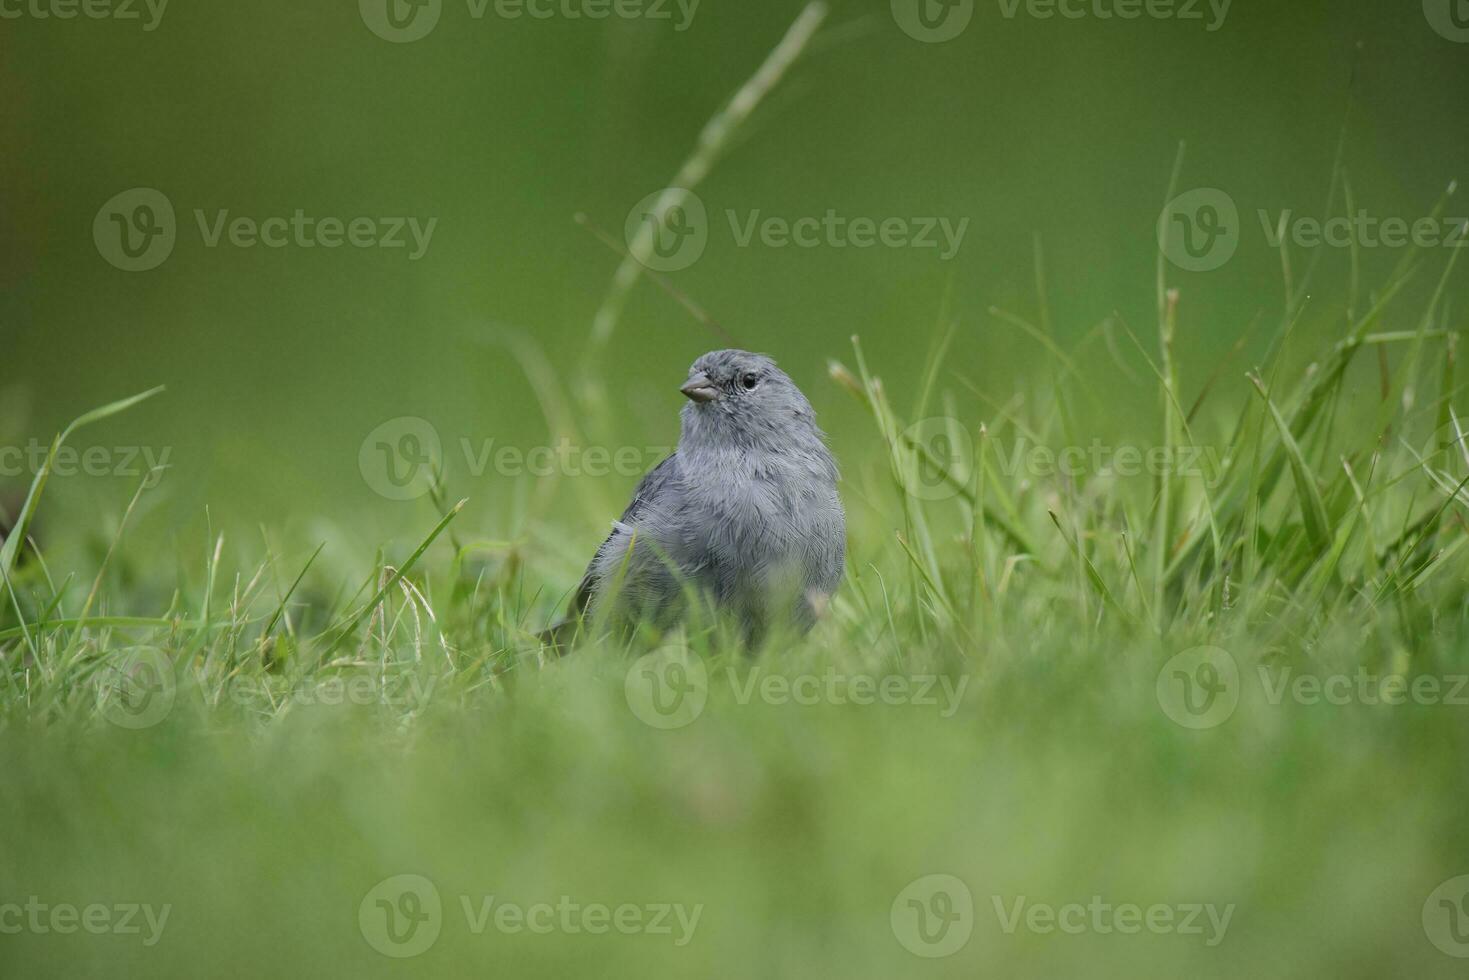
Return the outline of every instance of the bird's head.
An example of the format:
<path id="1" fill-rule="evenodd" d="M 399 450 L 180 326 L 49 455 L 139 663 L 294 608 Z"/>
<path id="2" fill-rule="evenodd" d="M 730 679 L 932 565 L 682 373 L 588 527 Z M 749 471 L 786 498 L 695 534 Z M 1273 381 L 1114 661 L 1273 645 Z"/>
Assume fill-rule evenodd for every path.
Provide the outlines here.
<path id="1" fill-rule="evenodd" d="M 759 446 L 777 448 L 821 438 L 812 407 L 799 389 L 769 356 L 738 350 L 724 350 L 707 353 L 695 361 L 681 390 L 690 402 L 682 410 L 683 440 L 688 443 L 727 443 L 739 448 Z"/>

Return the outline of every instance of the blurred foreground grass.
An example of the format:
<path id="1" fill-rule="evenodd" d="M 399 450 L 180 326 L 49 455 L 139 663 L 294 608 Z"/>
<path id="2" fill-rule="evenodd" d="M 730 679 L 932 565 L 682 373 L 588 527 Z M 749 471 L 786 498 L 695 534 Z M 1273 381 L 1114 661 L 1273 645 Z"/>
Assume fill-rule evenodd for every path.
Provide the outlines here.
<path id="1" fill-rule="evenodd" d="M 434 705 L 404 734 L 393 732 L 397 713 L 367 708 L 302 708 L 261 729 L 234 715 L 185 708 L 149 731 L 12 730 L 0 744 L 6 781 L 0 878 L 9 902 L 171 904 L 161 936 L 20 933 L 0 943 L 7 976 L 190 976 L 463 974 L 476 969 L 523 976 L 841 975 L 1452 976 L 1461 968 L 1426 939 L 1420 913 L 1432 889 L 1464 868 L 1462 708 L 1274 707 L 1248 700 L 1225 726 L 1201 733 L 1176 727 L 1156 709 L 1149 649 L 1107 652 L 1081 641 L 992 660 L 970 685 L 963 708 L 947 719 L 938 707 L 743 704 L 719 681 L 704 713 L 687 728 L 664 732 L 640 723 L 624 702 L 622 661 L 585 656 L 522 677 L 514 695 L 474 712 Z M 1233 906 L 1223 940 L 1202 920 L 1200 934 L 1005 931 L 993 903 L 1088 904 L 1096 894 L 1109 903 Z M 692 934 L 639 934 L 473 930 L 469 914 L 491 895 L 500 903 L 680 904 L 700 911 Z M 893 902 L 912 881 L 934 873 L 958 877 L 973 894 L 972 937 L 948 959 L 920 960 L 902 946 L 891 920 Z M 359 924 L 359 906 L 379 881 L 407 873 L 429 878 L 442 901 L 438 941 L 413 959 L 389 959 L 373 949 Z M 811 654 L 813 670 L 850 659 Z"/>

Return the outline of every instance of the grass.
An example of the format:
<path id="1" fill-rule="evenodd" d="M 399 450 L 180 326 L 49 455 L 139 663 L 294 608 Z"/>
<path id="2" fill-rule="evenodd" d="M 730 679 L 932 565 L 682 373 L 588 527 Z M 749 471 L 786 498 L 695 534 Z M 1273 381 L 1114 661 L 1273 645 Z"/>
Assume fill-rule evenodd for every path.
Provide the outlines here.
<path id="1" fill-rule="evenodd" d="M 1375 292 L 1349 286 L 1332 336 L 1314 343 L 1313 270 L 1282 254 L 1286 298 L 1253 369 L 1235 359 L 1187 373 L 1174 345 L 1190 328 L 1185 300 L 1158 262 L 1158 323 L 1144 332 L 1115 315 L 1072 348 L 1056 341 L 1038 271 L 1036 317 L 992 309 L 993 324 L 1029 335 L 1044 358 L 1029 397 L 997 402 L 954 366 L 955 325 L 943 316 L 916 390 L 891 392 L 859 344 L 832 361 L 829 380 L 870 423 L 866 451 L 843 458 L 850 536 L 848 577 L 815 632 L 742 654 L 710 623 L 629 648 L 594 641 L 559 659 L 535 641 L 576 572 L 563 553 L 589 554 L 596 528 L 535 525 L 513 540 L 476 541 L 442 482 L 415 546 L 389 549 L 353 583 L 322 569 L 318 541 L 296 541 L 249 564 L 214 536 L 168 594 L 158 558 L 129 550 L 129 504 L 96 568 L 56 569 L 24 531 L 46 499 L 43 467 L 0 554 L 0 838 L 0 968 L 6 976 L 244 974 L 382 975 L 486 969 L 517 976 L 778 975 L 1451 976 L 1460 971 L 1451 916 L 1435 889 L 1469 870 L 1462 781 L 1469 740 L 1466 508 L 1469 471 L 1455 361 L 1459 334 L 1444 297 L 1455 263 L 1414 250 Z M 687 935 L 556 925 L 548 933 L 476 923 L 490 905 L 676 906 L 699 917 Z M 382 890 L 405 873 L 429 878 L 441 902 L 436 942 L 403 962 L 374 948 Z M 558 391 L 538 351 L 519 349 L 552 427 L 615 446 L 620 425 L 600 382 L 580 404 Z M 1158 406 L 1146 435 L 1110 440 L 1109 464 L 1073 466 L 1101 436 L 1110 386 L 1148 384 Z M 158 935 L 66 928 L 49 909 L 136 903 L 170 911 Z M 940 959 L 918 933 L 913 898 L 968 942 Z M 774 85 L 816 26 L 811 22 L 752 81 L 746 111 Z M 589 513 L 617 514 L 628 487 L 579 479 Z M 625 264 L 596 325 L 608 337 L 639 270 Z M 692 159 L 704 173 L 741 120 L 725 113 Z M 1099 906 L 1166 909 L 1131 933 Z M 1227 926 L 1175 928 L 1195 904 L 1227 917 Z M 126 409 L 152 391 L 84 415 L 55 440 Z M 1074 902 L 1088 911 L 1061 930 L 1045 916 Z M 421 911 L 392 893 L 388 909 Z M 948 875 L 939 899 L 921 889 Z"/>
<path id="2" fill-rule="evenodd" d="M 442 973 L 483 964 L 518 975 L 720 973 L 1201 975 L 1448 975 L 1458 964 L 1430 941 L 1421 918 L 1432 890 L 1469 868 L 1460 783 L 1469 742 L 1465 610 L 1465 459 L 1449 326 L 1438 304 L 1408 316 L 1395 278 L 1338 339 L 1293 369 L 1289 312 L 1260 367 L 1185 386 L 1169 351 L 1182 303 L 1165 284 L 1157 346 L 1137 345 L 1132 364 L 1158 388 L 1157 447 L 1209 446 L 1218 469 L 1129 476 L 1090 471 L 1048 476 L 1006 461 L 1020 437 L 1050 447 L 1089 445 L 1087 350 L 1054 350 L 1053 397 L 992 409 L 944 364 L 953 332 L 940 330 L 925 377 L 904 416 L 858 346 L 830 377 L 872 421 L 871 458 L 845 461 L 853 547 L 847 582 L 812 636 L 743 656 L 697 624 L 677 638 L 707 678 L 707 705 L 683 728 L 647 725 L 643 652 L 588 645 L 564 660 L 548 657 L 533 635 L 552 615 L 556 559 L 533 544 L 465 544 L 444 487 L 419 546 L 348 587 L 324 579 L 309 548 L 235 571 L 220 541 L 164 608 L 140 609 L 115 583 L 148 574 L 121 535 L 92 576 L 63 576 L 13 535 L 3 553 L 8 608 L 2 620 L 4 898 L 78 905 L 138 902 L 173 908 L 160 937 L 23 931 L 0 942 L 8 973 L 194 974 L 199 962 L 240 963 L 237 971 L 385 975 L 404 967 L 372 949 L 358 925 L 359 904 L 378 881 L 409 872 L 432 879 L 444 903 L 440 938 L 411 965 Z M 679 904 L 702 909 L 692 936 L 474 931 L 459 902 Z M 1231 908 L 1223 935 L 1004 927 L 1015 906 L 1085 904 L 1098 902 Z M 893 902 L 909 883 L 935 873 L 962 879 L 973 897 L 972 938 L 953 956 L 929 961 L 906 951 L 891 921 Z M 1178 706 L 1217 676 L 1233 713 L 1190 715 Z M 1375 400 L 1345 397 L 1381 351 L 1390 369 Z M 870 678 L 869 704 L 853 703 L 853 678 Z M 43 506 L 44 472 L 22 513 Z M 1398 276 L 1429 273 L 1419 255 Z"/>

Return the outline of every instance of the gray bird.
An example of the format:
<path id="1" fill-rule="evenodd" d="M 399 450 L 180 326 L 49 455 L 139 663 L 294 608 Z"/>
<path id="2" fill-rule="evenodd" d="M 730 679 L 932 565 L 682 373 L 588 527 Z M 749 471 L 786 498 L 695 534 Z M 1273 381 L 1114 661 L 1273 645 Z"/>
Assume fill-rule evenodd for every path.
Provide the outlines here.
<path id="1" fill-rule="evenodd" d="M 842 578 L 845 546 L 844 512 L 836 489 L 838 471 L 807 398 L 770 357 L 736 349 L 707 353 L 695 361 L 681 391 L 689 400 L 682 411 L 679 447 L 643 478 L 625 512 L 594 556 L 572 600 L 568 618 L 542 636 L 559 648 L 584 618 L 626 626 L 643 620 L 665 630 L 683 618 L 689 591 L 735 619 L 748 643 L 754 646 L 773 626 L 786 625 L 807 632 Z"/>

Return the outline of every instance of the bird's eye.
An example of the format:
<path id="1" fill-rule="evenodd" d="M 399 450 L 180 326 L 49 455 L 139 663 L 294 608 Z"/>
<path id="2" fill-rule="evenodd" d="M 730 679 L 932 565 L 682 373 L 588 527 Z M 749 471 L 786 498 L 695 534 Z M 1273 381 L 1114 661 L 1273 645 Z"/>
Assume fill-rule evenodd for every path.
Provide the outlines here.
<path id="1" fill-rule="evenodd" d="M 740 380 L 742 387 L 747 390 L 753 390 L 758 386 L 760 379 L 758 375 L 754 373 L 745 373 Z"/>

